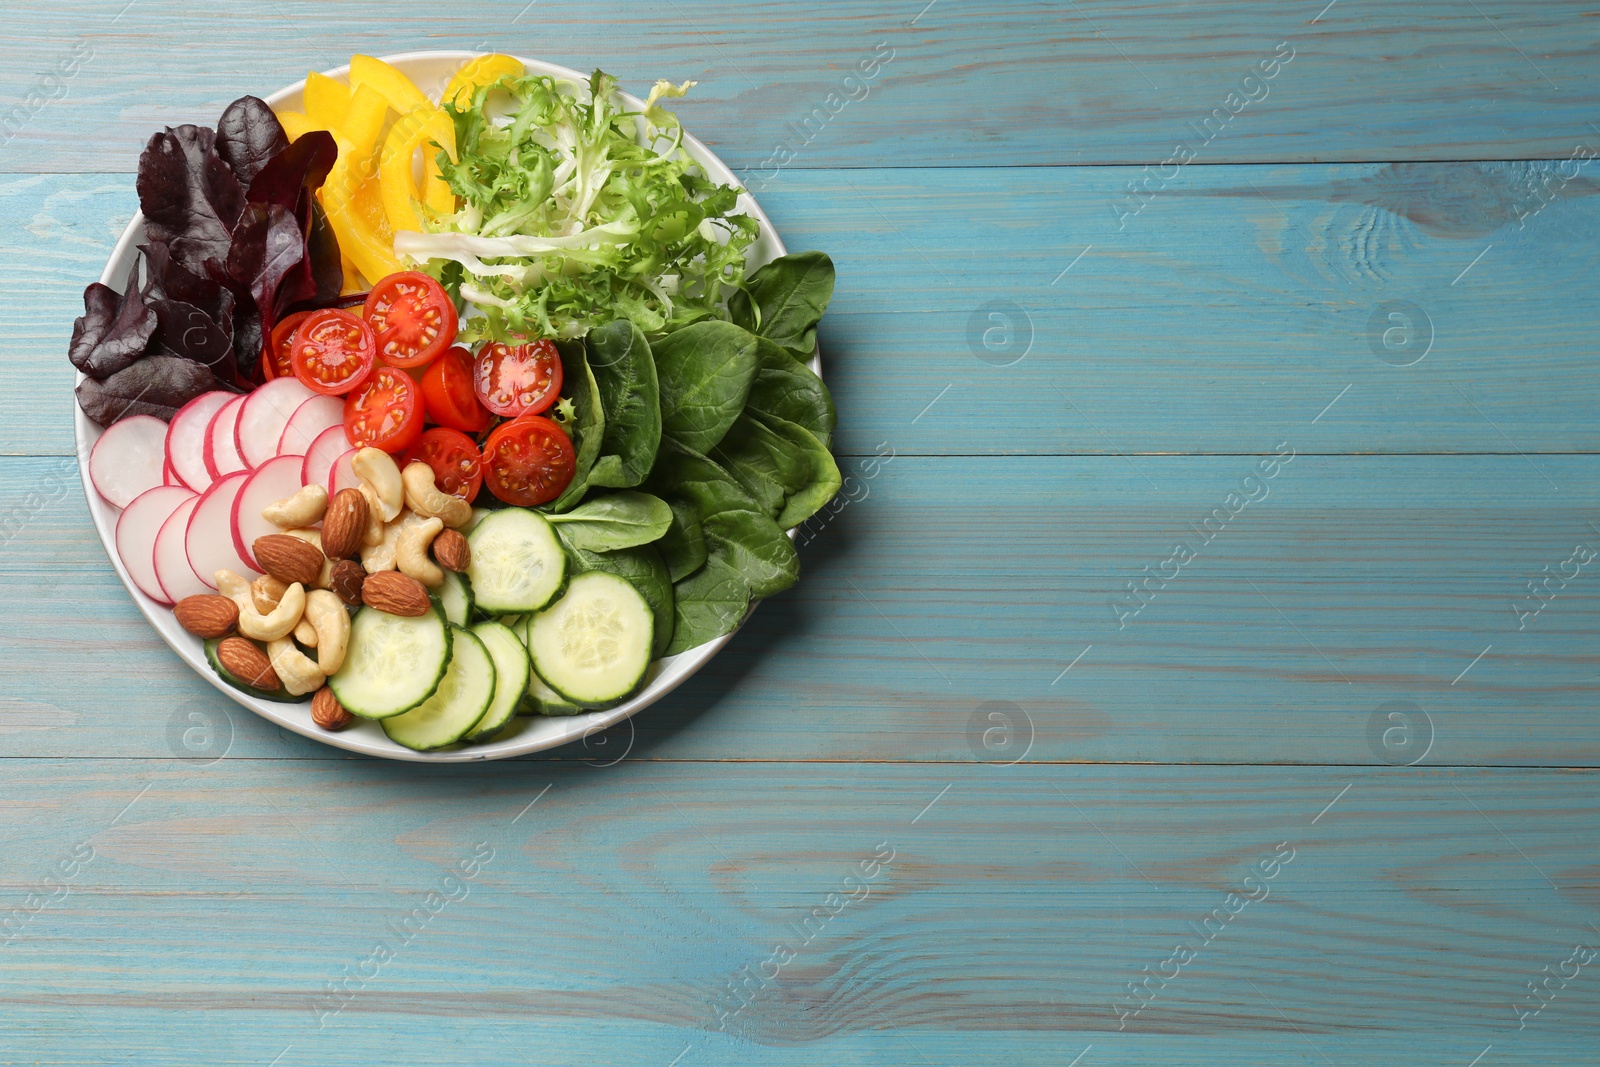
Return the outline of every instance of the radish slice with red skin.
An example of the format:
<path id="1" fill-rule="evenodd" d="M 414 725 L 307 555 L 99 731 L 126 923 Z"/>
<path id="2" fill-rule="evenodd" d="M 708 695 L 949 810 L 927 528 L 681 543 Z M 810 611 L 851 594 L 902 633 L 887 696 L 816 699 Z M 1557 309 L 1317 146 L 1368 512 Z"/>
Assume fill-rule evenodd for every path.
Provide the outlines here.
<path id="1" fill-rule="evenodd" d="M 89 478 L 97 492 L 112 506 L 123 508 L 147 491 L 163 485 L 165 446 L 167 424 L 152 416 L 141 415 L 125 418 L 107 428 L 91 450 L 88 466 Z"/>
<path id="2" fill-rule="evenodd" d="M 168 602 L 175 603 L 187 596 L 208 593 L 212 589 L 195 575 L 188 561 L 185 541 L 187 525 L 195 506 L 200 500 L 199 495 L 194 495 L 179 504 L 177 508 L 163 524 L 155 540 L 153 558 L 155 576 Z"/>
<path id="3" fill-rule="evenodd" d="M 333 465 L 329 475 L 328 492 L 330 499 L 344 488 L 357 488 L 361 481 L 354 471 L 352 461 L 359 450 L 352 448 L 340 455 Z"/>
<path id="4" fill-rule="evenodd" d="M 129 503 L 118 519 L 114 538 L 118 554 L 135 585 L 148 597 L 164 604 L 172 603 L 157 577 L 154 565 L 154 550 L 158 536 L 164 524 L 180 505 L 195 498 L 195 494 L 187 488 L 178 486 L 158 486 L 148 490 Z"/>
<path id="5" fill-rule="evenodd" d="M 251 468 L 260 467 L 275 456 L 285 427 L 299 406 L 316 394 L 296 378 L 279 378 L 258 387 L 249 395 L 240 410 L 234 430 L 235 445 L 239 454 Z"/>
<path id="6" fill-rule="evenodd" d="M 216 589 L 214 573 L 225 568 L 245 577 L 254 577 L 259 573 L 236 552 L 232 531 L 232 509 L 239 492 L 250 476 L 250 472 L 236 472 L 220 479 L 212 485 L 195 505 L 185 530 L 185 549 L 191 569 L 209 588 Z"/>
<path id="7" fill-rule="evenodd" d="M 230 523 L 234 549 L 244 561 L 260 572 L 253 555 L 253 544 L 258 537 L 284 532 L 262 516 L 263 510 L 274 503 L 292 496 L 304 486 L 301 477 L 302 458 L 297 456 L 281 456 L 269 460 L 250 474 L 233 503 Z"/>
<path id="8" fill-rule="evenodd" d="M 207 467 L 205 458 L 208 432 L 213 416 L 239 394 L 219 390 L 203 394 L 182 407 L 172 418 L 166 438 L 166 463 L 182 483 L 198 493 L 204 492 L 216 478 Z"/>
<path id="9" fill-rule="evenodd" d="M 352 448 L 341 424 L 330 428 L 319 435 L 307 450 L 302 470 L 303 484 L 329 485 L 331 473 L 335 462 Z"/>
<path id="10" fill-rule="evenodd" d="M 234 433 L 237 419 L 247 395 L 242 393 L 224 404 L 215 414 L 208 425 L 203 453 L 204 465 L 213 482 L 227 475 L 248 470 L 248 466 L 237 450 Z"/>
<path id="11" fill-rule="evenodd" d="M 277 448 L 277 455 L 305 456 L 311 446 L 319 436 L 330 428 L 343 426 L 344 401 L 342 397 L 317 395 L 307 400 L 298 407 L 284 429 Z"/>
<path id="12" fill-rule="evenodd" d="M 163 485 L 172 486 L 183 486 L 187 488 L 172 467 L 170 463 L 164 461 L 163 468 Z"/>

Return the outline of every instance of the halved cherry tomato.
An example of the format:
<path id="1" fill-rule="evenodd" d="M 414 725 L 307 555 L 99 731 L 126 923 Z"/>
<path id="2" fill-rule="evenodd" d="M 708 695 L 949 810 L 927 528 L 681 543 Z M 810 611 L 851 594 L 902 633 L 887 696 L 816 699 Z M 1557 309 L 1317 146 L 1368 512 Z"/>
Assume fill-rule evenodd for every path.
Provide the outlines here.
<path id="1" fill-rule="evenodd" d="M 466 435 L 454 429 L 437 427 L 425 431 L 407 451 L 400 464 L 402 468 L 413 460 L 419 460 L 428 464 L 434 471 L 436 485 L 441 491 L 472 501 L 482 486 L 482 455 L 476 443 Z"/>
<path id="2" fill-rule="evenodd" d="M 310 314 L 295 330 L 289 343 L 294 374 L 313 391 L 328 395 L 344 395 L 362 384 L 373 369 L 376 353 L 373 331 L 361 318 L 339 309 L 324 309 Z"/>
<path id="3" fill-rule="evenodd" d="M 354 447 L 375 447 L 390 453 L 401 453 L 417 440 L 423 425 L 423 404 L 420 386 L 404 372 L 379 365 L 362 385 L 347 396 L 344 411 L 344 425 L 347 438 Z"/>
<path id="4" fill-rule="evenodd" d="M 364 303 L 364 317 L 376 334 L 378 356 L 384 363 L 401 368 L 419 367 L 431 361 L 453 343 L 458 327 L 458 316 L 455 306 L 441 285 L 430 277 L 415 270 L 388 275 L 375 285 Z"/>
<path id="5" fill-rule="evenodd" d="M 471 433 L 478 433 L 488 428 L 492 415 L 478 402 L 473 385 L 473 363 L 470 351 L 456 345 L 447 350 L 424 370 L 421 379 L 427 415 L 439 425 Z"/>
<path id="6" fill-rule="evenodd" d="M 274 325 L 270 335 L 270 343 L 264 347 L 261 369 L 263 381 L 269 381 L 282 377 L 288 377 L 294 374 L 289 343 L 293 333 L 300 323 L 310 315 L 309 311 L 291 313 Z"/>
<path id="7" fill-rule="evenodd" d="M 576 458 L 571 442 L 555 422 L 542 416 L 526 415 L 500 425 L 490 435 L 483 449 L 483 480 L 494 496 L 511 505 L 527 507 L 543 504 L 556 498 L 569 486 L 575 474 Z"/>
<path id="8" fill-rule="evenodd" d="M 510 417 L 542 413 L 558 399 L 563 383 L 561 358 L 553 342 L 542 339 L 533 342 L 512 345 L 496 342 L 485 345 L 475 356 L 473 371 L 474 388 L 480 402 L 492 413 Z"/>

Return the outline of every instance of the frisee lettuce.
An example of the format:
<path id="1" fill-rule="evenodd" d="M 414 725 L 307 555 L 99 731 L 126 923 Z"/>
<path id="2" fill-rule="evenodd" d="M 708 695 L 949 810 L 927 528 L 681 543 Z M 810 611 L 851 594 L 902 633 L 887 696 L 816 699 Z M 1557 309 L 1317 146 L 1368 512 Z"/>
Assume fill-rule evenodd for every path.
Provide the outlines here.
<path id="1" fill-rule="evenodd" d="M 454 294 L 482 312 L 462 325 L 466 340 L 527 335 L 574 339 L 609 321 L 624 317 L 652 336 L 722 313 L 726 298 L 743 281 L 745 253 L 759 233 L 756 219 L 736 211 L 738 189 L 713 183 L 683 149 L 682 124 L 658 103 L 664 97 L 681 97 L 694 83 L 657 82 L 641 112 L 625 111 L 617 96 L 615 78 L 595 70 L 585 100 L 574 85 L 541 75 L 511 78 L 478 89 L 467 107 L 444 106 L 455 124 L 458 160 L 438 156 L 443 176 L 461 203 L 455 214 L 425 220 L 428 232 L 397 232 L 394 249 L 419 261 Z"/>

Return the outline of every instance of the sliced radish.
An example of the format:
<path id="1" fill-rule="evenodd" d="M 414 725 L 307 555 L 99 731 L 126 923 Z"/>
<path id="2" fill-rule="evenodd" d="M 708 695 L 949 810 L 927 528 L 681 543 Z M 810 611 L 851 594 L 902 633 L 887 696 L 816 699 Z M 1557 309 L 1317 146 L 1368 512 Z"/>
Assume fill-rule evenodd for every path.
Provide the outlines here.
<path id="1" fill-rule="evenodd" d="M 175 603 L 187 596 L 211 592 L 210 588 L 195 575 L 188 561 L 185 542 L 187 526 L 194 508 L 201 498 L 197 495 L 192 495 L 182 502 L 162 525 L 154 543 L 153 558 L 155 576 L 168 602 Z"/>
<path id="2" fill-rule="evenodd" d="M 340 397 L 317 395 L 307 400 L 298 407 L 286 425 L 277 447 L 277 455 L 305 456 L 317 437 L 329 429 L 343 426 L 344 401 Z"/>
<path id="3" fill-rule="evenodd" d="M 167 424 L 153 416 L 141 415 L 123 419 L 106 429 L 92 449 L 89 460 L 89 477 L 97 492 L 109 503 L 119 508 L 128 506 L 134 499 L 150 489 L 163 485 L 165 443 Z"/>
<path id="4" fill-rule="evenodd" d="M 150 598 L 162 603 L 171 603 L 157 577 L 154 566 L 154 549 L 158 535 L 163 525 L 180 505 L 195 498 L 195 494 L 187 488 L 175 486 L 155 486 L 129 503 L 117 520 L 115 541 L 118 554 L 135 585 Z"/>
<path id="5" fill-rule="evenodd" d="M 309 484 L 329 485 L 333 464 L 346 452 L 351 449 L 342 424 L 330 428 L 317 436 L 306 452 L 302 472 L 303 484 Z"/>
<path id="6" fill-rule="evenodd" d="M 262 516 L 263 510 L 273 503 L 294 495 L 304 484 L 301 479 L 301 456 L 282 456 L 269 460 L 251 474 L 233 503 L 231 525 L 234 547 L 240 558 L 254 566 L 253 545 L 258 537 L 283 531 Z"/>
<path id="7" fill-rule="evenodd" d="M 250 468 L 256 468 L 275 456 L 285 427 L 299 406 L 316 394 L 296 378 L 279 378 L 262 385 L 249 394 L 240 411 L 234 430 L 234 442 L 239 453 Z"/>
<path id="8" fill-rule="evenodd" d="M 219 479 L 203 494 L 191 513 L 185 532 L 185 551 L 194 574 L 210 588 L 215 588 L 214 573 L 225 568 L 245 577 L 253 577 L 259 573 L 236 552 L 232 531 L 232 509 L 241 489 L 250 476 L 250 472 L 236 472 Z"/>
<path id="9" fill-rule="evenodd" d="M 176 485 L 180 486 L 184 484 L 172 467 L 170 463 L 164 461 L 163 466 L 163 485 L 172 486 Z"/>
<path id="10" fill-rule="evenodd" d="M 224 391 L 213 391 L 201 395 L 188 403 L 174 415 L 169 426 L 166 442 L 166 462 L 182 483 L 198 493 L 204 492 L 216 478 L 206 466 L 207 433 L 213 418 L 220 409 L 236 398 L 237 394 Z"/>
<path id="11" fill-rule="evenodd" d="M 351 448 L 340 455 L 333 465 L 329 476 L 328 491 L 330 499 L 342 489 L 359 487 L 360 480 L 353 469 L 352 461 L 359 449 Z"/>
<path id="12" fill-rule="evenodd" d="M 248 470 L 248 466 L 237 450 L 234 433 L 239 413 L 248 394 L 241 394 L 228 401 L 213 415 L 206 432 L 203 455 L 204 464 L 211 479 L 215 481 L 227 475 Z"/>

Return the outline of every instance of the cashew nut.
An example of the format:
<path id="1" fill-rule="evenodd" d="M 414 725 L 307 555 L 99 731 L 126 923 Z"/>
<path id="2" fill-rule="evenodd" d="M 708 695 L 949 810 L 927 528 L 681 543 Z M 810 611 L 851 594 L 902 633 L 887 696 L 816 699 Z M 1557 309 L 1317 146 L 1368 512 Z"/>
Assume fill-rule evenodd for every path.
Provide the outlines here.
<path id="1" fill-rule="evenodd" d="M 276 502 L 263 509 L 262 517 L 283 529 L 308 526 L 322 519 L 325 513 L 328 501 L 327 489 L 319 484 L 311 484 L 303 487 L 290 497 Z"/>
<path id="2" fill-rule="evenodd" d="M 417 580 L 427 587 L 434 588 L 444 584 L 444 571 L 428 557 L 429 548 L 433 540 L 444 528 L 442 520 L 435 516 L 425 520 L 405 527 L 401 532 L 397 543 L 395 561 L 397 569 L 402 573 Z"/>
<path id="3" fill-rule="evenodd" d="M 361 563 L 368 573 L 396 569 L 397 550 L 401 536 L 406 529 L 423 521 L 421 517 L 408 510 L 403 510 L 396 520 L 382 525 L 383 536 L 378 544 L 361 547 Z"/>
<path id="4" fill-rule="evenodd" d="M 292 636 L 300 645 L 311 648 L 317 647 L 318 641 L 318 635 L 308 616 L 304 614 L 292 631 Z"/>
<path id="5" fill-rule="evenodd" d="M 312 544 L 320 550 L 322 546 L 320 530 L 314 528 L 286 529 L 287 534 Z M 315 588 L 326 589 L 331 587 L 333 561 L 324 556 L 322 567 L 317 578 L 314 583 Z"/>
<path id="6" fill-rule="evenodd" d="M 402 474 L 406 503 L 414 511 L 426 517 L 439 517 L 444 525 L 454 528 L 465 525 L 472 519 L 472 508 L 465 500 L 443 492 L 437 488 L 432 467 L 421 461 L 412 461 Z"/>
<path id="7" fill-rule="evenodd" d="M 324 590 L 316 590 L 307 595 L 305 619 L 315 627 L 317 640 L 315 646 L 318 652 L 318 667 L 325 676 L 335 674 L 341 667 L 346 654 L 351 627 L 350 618 L 342 602 L 335 593 Z"/>
<path id="8" fill-rule="evenodd" d="M 276 608 L 287 588 L 286 584 L 271 575 L 263 575 L 250 583 L 251 599 L 256 610 L 263 615 L 268 614 Z"/>
<path id="9" fill-rule="evenodd" d="M 234 601 L 239 609 L 238 631 L 244 636 L 263 641 L 272 641 L 287 636 L 303 616 L 305 602 L 305 592 L 299 582 L 288 586 L 278 604 L 271 612 L 265 614 L 258 612 L 253 601 L 250 585 L 244 578 L 228 570 L 218 570 L 213 577 L 220 592 Z"/>
<path id="10" fill-rule="evenodd" d="M 384 535 L 384 527 L 385 521 L 382 515 L 382 505 L 375 490 L 365 482 L 360 482 L 358 488 L 367 505 L 367 525 L 363 533 L 362 545 L 368 547 L 375 546 L 382 542 Z"/>
<path id="11" fill-rule="evenodd" d="M 307 657 L 287 637 L 269 641 L 267 650 L 269 659 L 285 691 L 295 696 L 313 692 L 324 684 L 325 676 L 316 663 Z"/>
<path id="12" fill-rule="evenodd" d="M 352 459 L 352 470 L 364 482 L 372 487 L 381 505 L 383 522 L 392 521 L 399 513 L 404 502 L 404 489 L 399 468 L 389 454 L 377 448 L 367 447 L 360 450 Z"/>

